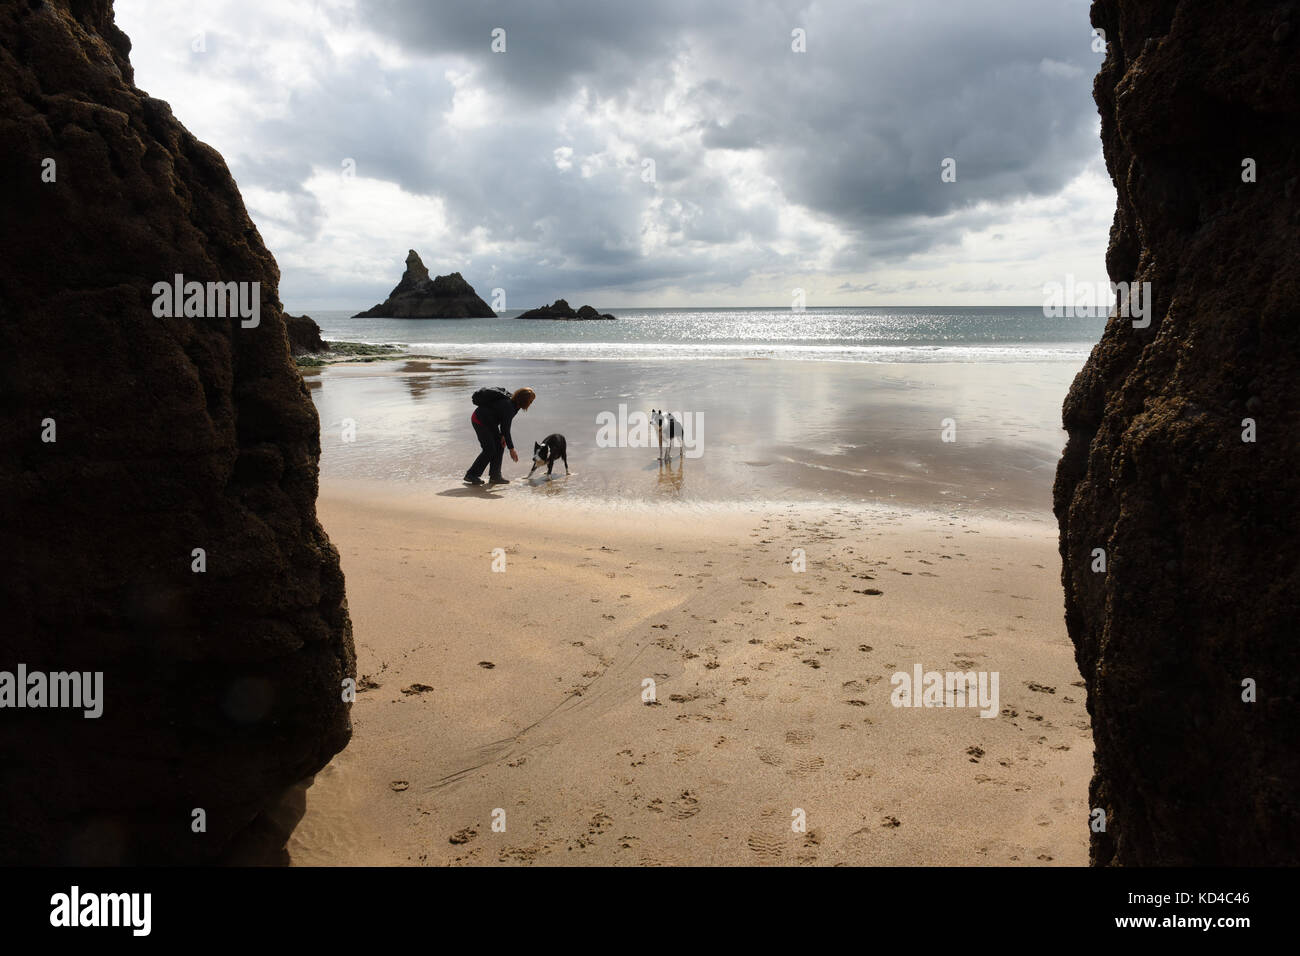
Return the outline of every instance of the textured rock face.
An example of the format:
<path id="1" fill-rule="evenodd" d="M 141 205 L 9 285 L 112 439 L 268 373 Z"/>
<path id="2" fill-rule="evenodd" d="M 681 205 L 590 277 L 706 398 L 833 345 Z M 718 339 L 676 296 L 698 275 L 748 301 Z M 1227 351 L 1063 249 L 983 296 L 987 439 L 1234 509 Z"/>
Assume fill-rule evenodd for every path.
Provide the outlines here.
<path id="1" fill-rule="evenodd" d="M 1087 688 L 1096 750 L 1090 805 L 1106 811 L 1106 831 L 1091 834 L 1094 864 L 1294 864 L 1300 861 L 1300 747 L 1300 613 L 1300 366 L 1300 11 L 1296 3 L 1210 4 L 1148 0 L 1098 0 L 1091 19 L 1109 40 L 1107 58 L 1095 82 L 1106 160 L 1119 196 L 1106 263 L 1113 282 L 1151 282 L 1150 326 L 1115 317 L 1070 390 L 1063 412 L 1069 439 L 1055 485 L 1055 511 L 1060 523 L 1067 624 Z M 1243 702 L 1245 679 L 1257 681 L 1257 702 Z M 1243 182 L 1244 160 L 1253 160 L 1256 182 Z M 1106 568 L 1097 572 L 1094 549 L 1105 549 Z"/>
<path id="2" fill-rule="evenodd" d="M 290 358 L 275 262 L 263 245 L 220 155 L 188 134 L 163 103 L 134 88 L 127 37 L 114 26 L 110 0 L 26 0 L 0 5 L 0 203 L 5 211 L 0 240 L 0 484 L 0 670 L 103 672 L 102 717 L 87 720 L 79 709 L 0 709 L 0 861 L 62 863 L 253 861 L 277 858 L 306 780 L 349 740 L 350 725 L 341 683 L 356 670 L 338 555 L 315 518 L 320 433 L 314 407 Z M 260 319 L 155 316 L 155 285 L 179 274 L 189 281 L 259 283 Z"/>
<path id="3" fill-rule="evenodd" d="M 404 318 L 463 318 L 494 317 L 495 313 L 475 292 L 458 272 L 430 279 L 428 271 L 415 250 L 409 250 L 404 275 L 386 301 L 353 316 L 358 318 L 381 317 Z"/>
<path id="4" fill-rule="evenodd" d="M 582 320 L 614 320 L 615 316 L 611 314 L 602 314 L 589 305 L 584 305 L 575 311 L 569 305 L 565 299 L 557 299 L 554 304 L 527 311 L 516 318 L 523 319 Z"/>
<path id="5" fill-rule="evenodd" d="M 327 345 L 321 336 L 319 326 L 308 315 L 294 316 L 285 313 L 284 318 L 292 355 L 300 355 L 326 351 Z"/>

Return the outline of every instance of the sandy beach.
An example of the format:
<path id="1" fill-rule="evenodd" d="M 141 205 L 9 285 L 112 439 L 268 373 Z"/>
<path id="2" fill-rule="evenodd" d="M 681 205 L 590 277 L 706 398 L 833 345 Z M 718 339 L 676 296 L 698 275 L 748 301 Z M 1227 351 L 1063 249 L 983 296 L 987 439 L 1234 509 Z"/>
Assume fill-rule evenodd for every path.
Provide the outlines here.
<path id="1" fill-rule="evenodd" d="M 747 504 L 707 509 L 661 504 L 615 509 L 513 485 L 494 495 L 435 483 L 400 483 L 325 477 L 319 516 L 342 555 L 363 688 L 352 711 L 354 739 L 317 777 L 289 850 L 295 865 L 667 864 L 900 865 L 904 864 L 1079 865 L 1087 863 L 1087 784 L 1091 769 L 1091 739 L 1082 689 L 1063 622 L 1055 525 L 877 505 Z M 999 672 L 999 715 L 986 720 L 974 708 L 905 708 L 891 705 L 891 674 L 923 670 Z M 806 571 L 792 569 L 794 549 L 805 551 Z M 505 569 L 494 571 L 494 549 L 504 549 Z"/>

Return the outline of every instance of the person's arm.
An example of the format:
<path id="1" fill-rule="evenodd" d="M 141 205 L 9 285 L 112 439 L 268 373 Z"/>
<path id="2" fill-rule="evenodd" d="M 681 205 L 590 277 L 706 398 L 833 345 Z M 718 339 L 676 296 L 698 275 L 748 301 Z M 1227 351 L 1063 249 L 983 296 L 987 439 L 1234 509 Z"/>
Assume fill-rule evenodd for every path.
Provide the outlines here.
<path id="1" fill-rule="evenodd" d="M 513 452 L 514 448 L 510 428 L 513 418 L 519 409 L 511 402 L 508 410 L 504 411 L 502 415 L 500 426 L 503 439 L 507 448 Z"/>

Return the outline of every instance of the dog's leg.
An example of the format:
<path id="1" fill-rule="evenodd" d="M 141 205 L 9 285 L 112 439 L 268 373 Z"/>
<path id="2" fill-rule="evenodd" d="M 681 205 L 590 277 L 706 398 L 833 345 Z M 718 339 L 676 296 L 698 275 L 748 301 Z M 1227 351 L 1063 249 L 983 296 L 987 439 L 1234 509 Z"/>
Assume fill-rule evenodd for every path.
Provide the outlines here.
<path id="1" fill-rule="evenodd" d="M 567 463 L 567 456 L 562 456 L 563 464 L 564 462 L 565 472 L 566 476 L 570 474 L 569 467 Z"/>

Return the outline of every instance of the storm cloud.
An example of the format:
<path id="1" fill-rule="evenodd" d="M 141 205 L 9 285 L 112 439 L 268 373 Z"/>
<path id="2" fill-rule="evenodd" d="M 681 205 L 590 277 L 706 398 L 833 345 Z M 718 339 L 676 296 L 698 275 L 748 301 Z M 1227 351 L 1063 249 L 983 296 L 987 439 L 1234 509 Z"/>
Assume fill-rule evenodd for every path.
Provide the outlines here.
<path id="1" fill-rule="evenodd" d="M 119 23 L 132 36 L 138 84 L 172 103 L 183 122 L 226 155 L 255 220 L 281 263 L 283 298 L 344 308 L 384 297 L 409 246 L 420 249 L 431 270 L 461 270 L 477 288 L 506 288 L 509 307 L 526 307 L 563 295 L 619 305 L 783 302 L 794 285 L 810 288 L 809 303 L 864 304 L 889 289 L 915 289 L 916 301 L 1036 302 L 1042 283 L 1074 270 L 1082 282 L 1099 279 L 1113 197 L 1102 168 L 1091 82 L 1099 62 L 1084 0 L 821 2 L 459 2 L 352 0 L 281 5 L 228 0 L 147 8 L 141 0 L 119 0 Z M 956 181 L 940 179 L 948 159 Z"/>

